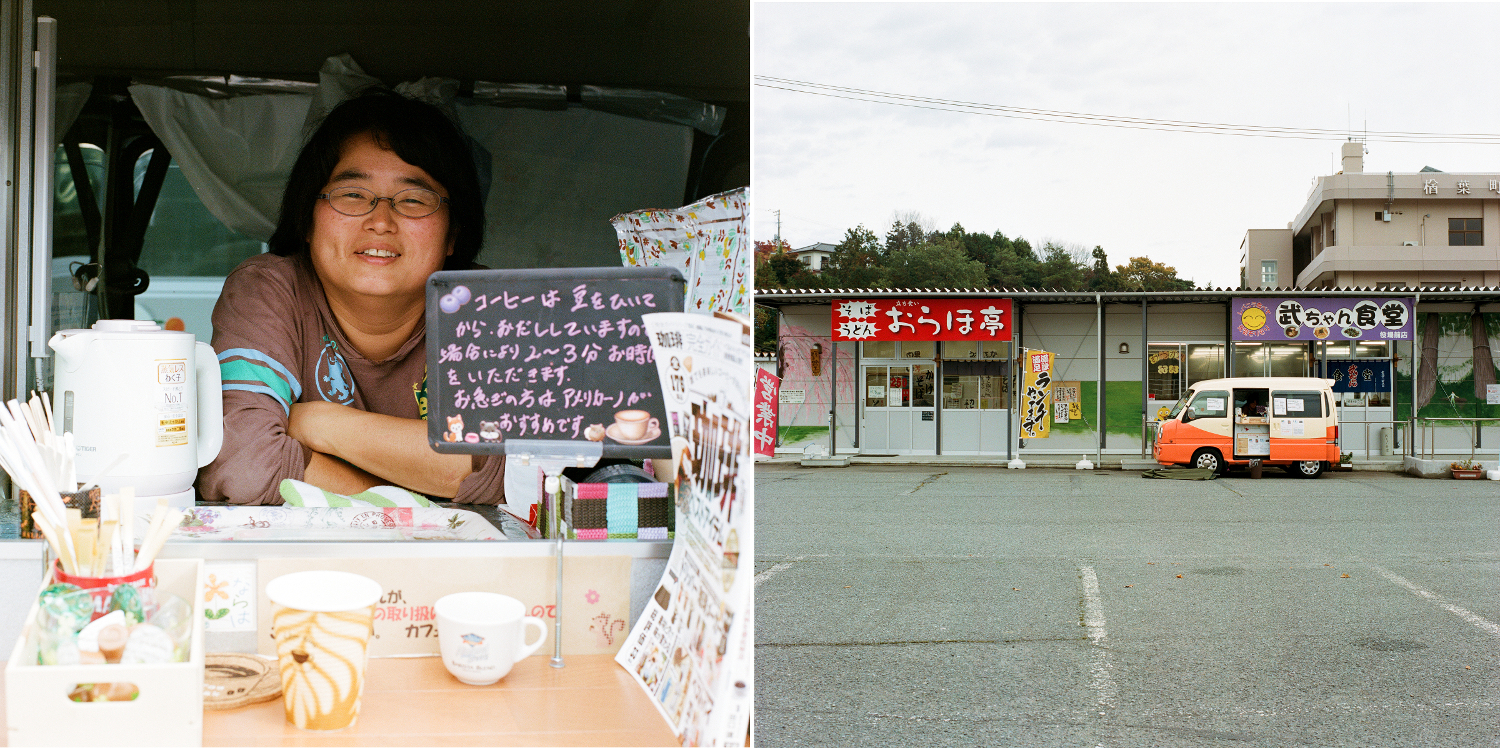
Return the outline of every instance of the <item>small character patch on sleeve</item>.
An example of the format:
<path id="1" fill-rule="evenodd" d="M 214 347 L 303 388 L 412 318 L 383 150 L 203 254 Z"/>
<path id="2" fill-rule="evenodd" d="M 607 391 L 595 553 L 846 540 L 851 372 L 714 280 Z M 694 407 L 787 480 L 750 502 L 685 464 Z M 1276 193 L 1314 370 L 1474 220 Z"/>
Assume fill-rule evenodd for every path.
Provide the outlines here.
<path id="1" fill-rule="evenodd" d="M 414 397 L 418 409 L 419 417 L 425 421 L 428 415 L 427 380 L 427 375 L 424 368 L 424 375 L 421 381 L 417 382 L 412 385 Z"/>

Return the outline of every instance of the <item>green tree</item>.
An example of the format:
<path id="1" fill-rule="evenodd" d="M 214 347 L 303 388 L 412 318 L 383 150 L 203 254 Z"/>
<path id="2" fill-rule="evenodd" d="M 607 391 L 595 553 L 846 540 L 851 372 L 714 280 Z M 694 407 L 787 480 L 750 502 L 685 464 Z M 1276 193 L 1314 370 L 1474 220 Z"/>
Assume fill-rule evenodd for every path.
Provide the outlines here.
<path id="1" fill-rule="evenodd" d="M 776 254 L 784 251 L 784 246 L 778 246 L 771 242 L 755 242 L 754 269 L 753 285 L 757 289 L 777 289 L 785 287 L 770 266 L 770 259 Z"/>
<path id="2" fill-rule="evenodd" d="M 828 288 L 879 288 L 887 286 L 887 271 L 882 265 L 882 246 L 878 237 L 861 224 L 855 228 L 847 230 L 844 239 L 836 247 L 832 255 L 824 261 L 821 275 Z"/>
<path id="3" fill-rule="evenodd" d="M 793 256 L 784 252 L 779 252 L 771 256 L 768 262 L 770 269 L 782 288 L 815 288 L 823 286 L 821 282 L 809 267 Z"/>
<path id="4" fill-rule="evenodd" d="M 779 317 L 779 310 L 770 307 L 755 305 L 754 310 L 755 317 L 754 324 L 754 351 L 761 353 L 773 353 L 777 350 Z"/>
<path id="5" fill-rule="evenodd" d="M 921 216 L 913 215 L 911 220 L 903 222 L 898 219 L 888 231 L 885 238 L 884 253 L 887 257 L 895 253 L 923 244 L 928 238 L 928 233 L 919 222 Z"/>
<path id="6" fill-rule="evenodd" d="M 890 286 L 894 288 L 984 288 L 987 283 L 986 269 L 981 263 L 970 259 L 959 242 L 940 236 L 934 240 L 892 253 L 886 259 L 886 268 L 889 274 Z"/>
<path id="7" fill-rule="evenodd" d="M 1040 277 L 1039 282 L 1042 288 L 1066 290 L 1071 291 L 1082 290 L 1084 286 L 1084 269 L 1075 261 L 1073 251 L 1064 245 L 1048 241 L 1043 247 L 1043 258 L 1037 269 Z"/>
<path id="8" fill-rule="evenodd" d="M 1117 281 L 1110 269 L 1106 253 L 1101 246 L 1096 245 L 1091 254 L 1093 261 L 1092 265 L 1087 274 L 1087 288 L 1091 291 L 1112 291 L 1116 290 Z"/>
<path id="9" fill-rule="evenodd" d="M 987 286 L 997 288 L 1033 286 L 1038 282 L 1035 258 L 1031 254 L 1029 244 L 1019 239 L 1020 247 L 998 230 L 991 234 L 966 232 L 960 224 L 956 223 L 945 235 L 947 239 L 959 242 L 969 259 L 980 263 L 986 270 Z"/>
<path id="10" fill-rule="evenodd" d="M 1146 257 L 1132 257 L 1127 265 L 1116 266 L 1115 273 L 1118 289 L 1124 291 L 1161 291 L 1194 290 L 1194 284 L 1190 281 L 1178 278 L 1174 267 L 1153 262 Z"/>

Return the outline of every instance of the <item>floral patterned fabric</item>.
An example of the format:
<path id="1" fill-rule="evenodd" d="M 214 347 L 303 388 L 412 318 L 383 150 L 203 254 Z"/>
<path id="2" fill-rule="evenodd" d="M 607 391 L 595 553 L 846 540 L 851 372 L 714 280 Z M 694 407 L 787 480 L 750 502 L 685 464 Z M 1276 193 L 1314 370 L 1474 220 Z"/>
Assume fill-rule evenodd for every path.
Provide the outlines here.
<path id="1" fill-rule="evenodd" d="M 337 531 L 341 529 L 365 530 L 394 529 L 406 540 L 503 540 L 506 536 L 482 516 L 472 511 L 434 507 L 299 507 L 277 506 L 201 506 L 187 509 L 188 514 L 173 534 L 179 538 L 222 540 L 244 539 L 275 540 L 275 529 Z M 149 522 L 148 516 L 137 520 Z M 292 532 L 287 539 L 297 539 Z"/>

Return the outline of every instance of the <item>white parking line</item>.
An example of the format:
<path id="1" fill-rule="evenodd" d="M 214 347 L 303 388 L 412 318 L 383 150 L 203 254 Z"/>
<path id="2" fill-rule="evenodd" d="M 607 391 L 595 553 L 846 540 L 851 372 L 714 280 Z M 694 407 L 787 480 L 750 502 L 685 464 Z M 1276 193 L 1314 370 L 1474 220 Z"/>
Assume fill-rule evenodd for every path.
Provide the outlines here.
<path id="1" fill-rule="evenodd" d="M 807 556 L 798 556 L 790 561 L 777 564 L 755 575 L 754 580 L 755 587 L 758 587 L 766 579 L 790 567 L 796 562 L 805 560 Z"/>
<path id="2" fill-rule="evenodd" d="M 1388 580 L 1410 591 L 1420 597 L 1455 615 L 1494 637 L 1500 638 L 1500 625 L 1490 621 L 1466 609 L 1448 602 L 1439 596 L 1419 587 L 1402 577 L 1377 565 L 1370 564 L 1371 568 Z"/>
<path id="3" fill-rule="evenodd" d="M 1080 566 L 1084 595 L 1084 622 L 1091 647 L 1090 674 L 1091 678 L 1090 687 L 1096 694 L 1096 702 L 1099 709 L 1113 709 L 1116 695 L 1111 673 L 1113 666 L 1107 645 L 1107 631 L 1097 577 L 1092 566 Z"/>

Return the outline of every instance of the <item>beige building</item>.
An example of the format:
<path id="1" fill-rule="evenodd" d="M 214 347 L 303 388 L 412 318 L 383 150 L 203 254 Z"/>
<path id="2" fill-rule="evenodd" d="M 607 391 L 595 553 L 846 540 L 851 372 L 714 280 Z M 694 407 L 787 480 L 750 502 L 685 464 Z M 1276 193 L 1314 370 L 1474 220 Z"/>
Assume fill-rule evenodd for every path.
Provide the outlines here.
<path id="1" fill-rule="evenodd" d="M 1337 174 L 1318 178 L 1301 210 L 1285 229 L 1250 229 L 1240 247 L 1241 286 L 1249 289 L 1400 288 L 1475 288 L 1500 286 L 1500 174 L 1447 173 L 1430 169 L 1412 173 L 1369 173 L 1363 171 L 1364 144 L 1350 141 L 1342 147 L 1343 169 Z"/>

